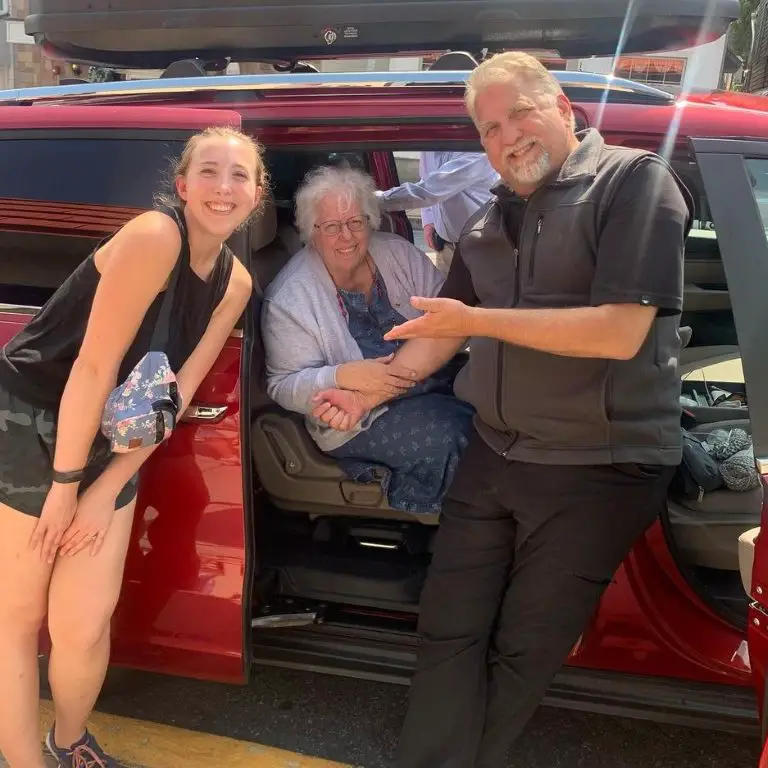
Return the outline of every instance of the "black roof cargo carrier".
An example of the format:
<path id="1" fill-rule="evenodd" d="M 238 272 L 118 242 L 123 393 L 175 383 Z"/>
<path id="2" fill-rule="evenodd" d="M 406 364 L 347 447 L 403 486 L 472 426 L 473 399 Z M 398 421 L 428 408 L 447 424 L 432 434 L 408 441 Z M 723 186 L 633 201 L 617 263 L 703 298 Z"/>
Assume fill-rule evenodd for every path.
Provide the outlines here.
<path id="1" fill-rule="evenodd" d="M 197 57 L 238 61 L 284 61 L 462 49 L 476 52 L 515 48 L 557 51 L 564 57 L 628 53 L 681 48 L 720 37 L 739 13 L 739 0 L 420 0 L 416 2 L 401 0 L 104 0 L 31 0 L 25 30 L 55 58 L 114 67 L 164 68 L 177 60 Z"/>

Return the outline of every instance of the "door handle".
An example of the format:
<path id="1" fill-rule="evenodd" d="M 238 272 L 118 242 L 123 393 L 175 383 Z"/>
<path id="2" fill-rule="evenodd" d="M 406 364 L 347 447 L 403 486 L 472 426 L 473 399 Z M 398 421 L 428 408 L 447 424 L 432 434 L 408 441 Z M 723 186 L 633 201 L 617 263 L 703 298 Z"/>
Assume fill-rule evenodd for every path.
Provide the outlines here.
<path id="1" fill-rule="evenodd" d="M 209 406 L 198 404 L 193 404 L 184 411 L 180 420 L 186 423 L 208 423 L 206 424 L 216 423 L 222 420 L 228 411 L 228 406 Z"/>

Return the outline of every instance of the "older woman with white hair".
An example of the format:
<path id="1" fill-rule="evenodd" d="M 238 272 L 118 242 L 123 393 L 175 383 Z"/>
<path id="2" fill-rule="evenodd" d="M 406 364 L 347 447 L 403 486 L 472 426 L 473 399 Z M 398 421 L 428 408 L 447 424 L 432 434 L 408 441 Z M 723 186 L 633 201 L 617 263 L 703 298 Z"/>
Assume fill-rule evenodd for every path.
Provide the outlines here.
<path id="1" fill-rule="evenodd" d="M 377 231 L 381 217 L 373 178 L 354 168 L 323 167 L 310 173 L 296 195 L 296 220 L 304 246 L 270 284 L 265 296 L 262 325 L 266 354 L 268 395 L 281 406 L 304 415 L 309 432 L 321 450 L 336 458 L 350 477 L 367 482 L 383 474 L 389 505 L 413 512 L 437 512 L 471 430 L 472 407 L 454 397 L 451 386 L 456 366 L 452 364 L 421 383 L 392 357 L 402 342 L 385 341 L 384 335 L 394 326 L 422 314 L 409 303 L 412 296 L 437 296 L 444 278 L 424 253 L 400 236 Z M 344 412 L 329 425 L 312 416 L 316 395 L 331 388 L 387 396 L 387 403 L 362 415 L 356 423 Z"/>

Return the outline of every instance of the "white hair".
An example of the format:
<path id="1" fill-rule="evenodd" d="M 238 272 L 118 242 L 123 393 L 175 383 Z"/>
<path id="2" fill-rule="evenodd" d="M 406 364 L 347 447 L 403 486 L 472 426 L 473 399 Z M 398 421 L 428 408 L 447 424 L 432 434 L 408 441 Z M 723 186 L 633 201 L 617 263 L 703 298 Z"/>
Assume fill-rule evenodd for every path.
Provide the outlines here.
<path id="1" fill-rule="evenodd" d="M 295 195 L 296 211 L 296 223 L 301 239 L 305 244 L 310 242 L 317 222 L 317 211 L 318 203 L 329 194 L 346 201 L 350 208 L 354 202 L 358 203 L 363 214 L 367 215 L 371 229 L 378 229 L 381 222 L 381 213 L 376 194 L 376 186 L 372 177 L 363 171 L 348 167 L 323 166 L 308 173 Z"/>
<path id="2" fill-rule="evenodd" d="M 491 57 L 474 69 L 467 80 L 465 96 L 465 103 L 470 117 L 476 122 L 475 102 L 478 94 L 489 86 L 500 83 L 507 84 L 522 81 L 530 87 L 540 100 L 551 103 L 564 92 L 556 78 L 537 58 L 527 53 L 516 51 L 509 51 Z M 571 115 L 571 128 L 575 129 L 575 115 Z"/>

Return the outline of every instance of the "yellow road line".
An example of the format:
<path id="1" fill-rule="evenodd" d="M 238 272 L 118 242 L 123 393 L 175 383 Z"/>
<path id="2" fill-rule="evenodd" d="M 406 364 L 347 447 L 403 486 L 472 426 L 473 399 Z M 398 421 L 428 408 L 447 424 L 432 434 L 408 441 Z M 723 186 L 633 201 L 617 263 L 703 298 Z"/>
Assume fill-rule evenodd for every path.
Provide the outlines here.
<path id="1" fill-rule="evenodd" d="M 223 766 L 230 768 L 350 768 L 339 763 L 305 756 L 259 744 L 138 720 L 95 712 L 89 721 L 89 727 L 103 748 L 117 759 L 137 768 L 207 768 Z M 43 700 L 41 707 L 41 735 L 47 733 L 53 721 L 53 705 Z"/>

